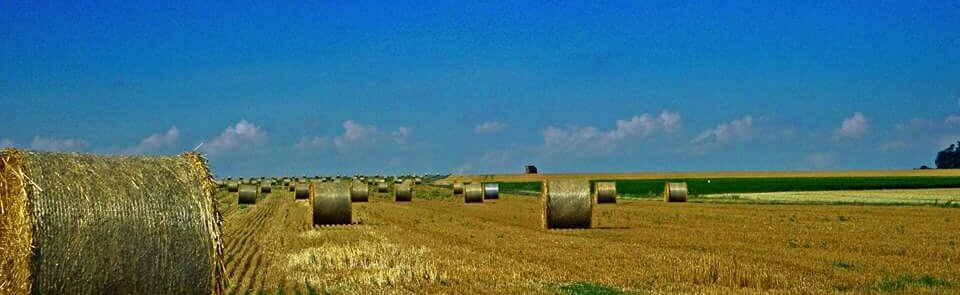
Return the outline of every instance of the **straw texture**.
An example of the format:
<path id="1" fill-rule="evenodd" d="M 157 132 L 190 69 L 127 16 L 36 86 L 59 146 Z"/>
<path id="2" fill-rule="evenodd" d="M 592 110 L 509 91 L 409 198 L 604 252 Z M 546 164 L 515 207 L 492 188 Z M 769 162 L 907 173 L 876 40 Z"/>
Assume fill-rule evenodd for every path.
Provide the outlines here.
<path id="1" fill-rule="evenodd" d="M 596 182 L 594 185 L 593 199 L 594 203 L 599 204 L 612 203 L 616 203 L 616 182 Z"/>
<path id="2" fill-rule="evenodd" d="M 216 188 L 203 157 L 192 153 L 167 157 L 119 157 L 58 153 L 29 152 L 7 149 L 0 152 L 0 231 L 0 293 L 9 294 L 223 294 L 222 242 L 220 232 L 222 221 L 214 199 Z"/>
<path id="3" fill-rule="evenodd" d="M 331 182 L 314 182 L 312 185 L 311 202 L 313 211 L 312 218 L 314 225 L 349 224 L 352 222 L 352 209 L 349 183 L 343 182 L 339 183 Z"/>
<path id="4" fill-rule="evenodd" d="M 497 183 L 484 183 L 483 186 L 483 195 L 484 199 L 499 199 L 499 184 Z"/>
<path id="5" fill-rule="evenodd" d="M 545 182 L 542 191 L 541 202 L 543 226 L 547 229 L 576 228 L 590 228 L 592 219 L 592 203 L 590 192 L 590 184 L 588 180 L 576 179 L 578 180 L 552 180 Z"/>
<path id="6" fill-rule="evenodd" d="M 669 182 L 665 184 L 664 193 L 664 202 L 686 202 L 688 192 L 686 183 L 673 183 Z"/>
<path id="7" fill-rule="evenodd" d="M 360 181 L 353 181 L 351 185 L 351 191 L 350 189 L 351 198 L 352 202 L 368 202 L 369 192 L 369 187 L 364 183 Z"/>
<path id="8" fill-rule="evenodd" d="M 254 184 L 241 184 L 239 189 L 238 198 L 238 204 L 255 204 L 257 200 L 258 190 L 259 192 L 258 186 Z"/>
<path id="9" fill-rule="evenodd" d="M 479 203 L 483 202 L 484 198 L 484 194 L 483 187 L 479 182 L 475 184 L 469 184 L 463 186 L 463 197 L 465 203 Z"/>
<path id="10" fill-rule="evenodd" d="M 413 196 L 412 183 L 410 182 L 402 182 L 404 183 L 394 185 L 394 193 L 393 195 L 395 202 L 408 202 L 412 200 Z"/>
<path id="11" fill-rule="evenodd" d="M 297 182 L 294 188 L 295 194 L 295 199 L 309 199 L 310 197 L 310 184 L 307 182 Z"/>

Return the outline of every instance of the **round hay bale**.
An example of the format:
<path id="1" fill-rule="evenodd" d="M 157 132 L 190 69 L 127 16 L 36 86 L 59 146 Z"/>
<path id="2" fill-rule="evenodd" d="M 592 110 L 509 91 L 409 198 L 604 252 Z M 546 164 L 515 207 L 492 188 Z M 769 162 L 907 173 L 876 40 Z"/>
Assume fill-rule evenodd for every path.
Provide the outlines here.
<path id="1" fill-rule="evenodd" d="M 187 153 L 177 156 L 110 156 L 63 153 L 32 152 L 13 149 L 0 150 L 0 266 L 0 294 L 222 294 L 224 285 L 223 248 L 220 226 L 222 222 L 215 198 L 216 190 L 205 160 L 197 154 Z"/>
<path id="2" fill-rule="evenodd" d="M 260 187 L 260 192 L 264 194 L 267 194 L 272 192 L 272 185 L 270 181 L 262 181 Z"/>
<path id="3" fill-rule="evenodd" d="M 499 199 L 499 184 L 497 183 L 484 183 L 483 186 L 483 195 L 484 199 Z"/>
<path id="4" fill-rule="evenodd" d="M 456 196 L 464 193 L 464 184 L 462 183 L 455 183 L 452 185 L 453 193 Z"/>
<path id="5" fill-rule="evenodd" d="M 542 189 L 541 202 L 543 227 L 547 229 L 578 228 L 589 228 L 591 225 L 593 203 L 591 198 L 589 181 L 584 179 L 550 180 L 545 182 Z"/>
<path id="6" fill-rule="evenodd" d="M 616 182 L 596 182 L 594 185 L 593 200 L 596 204 L 616 203 Z"/>
<path id="7" fill-rule="evenodd" d="M 412 200 L 413 196 L 412 184 L 409 182 L 405 182 L 403 183 L 394 185 L 394 191 L 393 195 L 395 202 L 408 202 Z"/>
<path id="8" fill-rule="evenodd" d="M 369 189 L 368 185 L 360 181 L 354 181 L 351 185 L 350 195 L 353 202 L 368 202 L 369 193 Z"/>
<path id="9" fill-rule="evenodd" d="M 295 199 L 309 199 L 310 195 L 310 184 L 307 182 L 299 182 L 295 184 L 294 189 L 295 195 Z"/>
<path id="10" fill-rule="evenodd" d="M 380 193 L 387 193 L 388 191 L 388 184 L 385 182 L 378 182 L 377 185 L 377 191 Z"/>
<path id="11" fill-rule="evenodd" d="M 667 182 L 669 183 L 665 183 L 664 194 L 664 201 L 669 203 L 672 202 L 686 202 L 688 193 L 687 183 Z"/>
<path id="12" fill-rule="evenodd" d="M 251 184 L 243 184 L 239 186 L 238 203 L 241 204 L 255 204 L 257 200 L 258 191 L 260 190 L 257 185 Z"/>
<path id="13" fill-rule="evenodd" d="M 311 195 L 312 213 L 312 220 L 314 225 L 350 224 L 352 220 L 351 189 L 347 183 L 319 182 L 314 182 Z"/>
<path id="14" fill-rule="evenodd" d="M 484 199 L 484 193 L 483 186 L 479 183 L 474 184 L 463 185 L 463 193 L 462 193 L 465 203 L 482 203 Z"/>
<path id="15" fill-rule="evenodd" d="M 228 192 L 232 192 L 231 193 L 240 191 L 239 190 L 239 181 L 236 181 L 232 180 L 227 182 L 227 186 Z"/>
<path id="16" fill-rule="evenodd" d="M 416 178 L 415 179 L 414 181 L 416 185 L 418 185 L 422 184 L 423 181 L 422 178 L 418 178 L 420 177 Z"/>

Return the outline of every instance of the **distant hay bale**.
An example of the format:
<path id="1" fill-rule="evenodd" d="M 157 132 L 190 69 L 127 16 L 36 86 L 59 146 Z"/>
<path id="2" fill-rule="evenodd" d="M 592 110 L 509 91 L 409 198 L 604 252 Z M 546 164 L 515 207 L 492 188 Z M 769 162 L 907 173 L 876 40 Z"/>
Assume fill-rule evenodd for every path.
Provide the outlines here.
<path id="1" fill-rule="evenodd" d="M 687 183 L 681 183 L 669 182 L 665 184 L 664 193 L 664 201 L 669 203 L 670 202 L 686 202 L 688 193 Z"/>
<path id="2" fill-rule="evenodd" d="M 584 179 L 570 179 L 566 180 L 550 180 L 545 182 L 542 189 L 541 201 L 543 228 L 550 229 L 575 228 L 588 228 L 591 226 L 592 214 L 592 207 L 593 203 L 591 199 L 589 181 Z"/>
<path id="3" fill-rule="evenodd" d="M 404 183 L 394 185 L 394 191 L 393 195 L 395 202 L 408 202 L 412 200 L 413 196 L 412 184 L 409 182 L 402 182 Z"/>
<path id="4" fill-rule="evenodd" d="M 228 192 L 232 192 L 231 193 L 240 191 L 239 190 L 239 186 L 240 182 L 241 181 L 231 180 L 227 182 L 227 186 Z"/>
<path id="5" fill-rule="evenodd" d="M 291 183 L 290 179 L 286 178 L 283 178 L 282 183 L 284 187 L 289 187 Z"/>
<path id="6" fill-rule="evenodd" d="M 387 193 L 388 191 L 388 184 L 385 182 L 378 182 L 377 185 L 377 191 L 380 193 Z"/>
<path id="7" fill-rule="evenodd" d="M 185 153 L 179 156 L 108 156 L 67 153 L 30 152 L 13 149 L 0 150 L 0 275 L 0 294 L 222 294 L 225 280 L 222 258 L 221 219 L 215 199 L 216 190 L 205 160 L 197 154 Z"/>
<path id="8" fill-rule="evenodd" d="M 323 182 L 314 182 L 311 195 L 312 213 L 312 220 L 314 225 L 350 224 L 352 221 L 352 216 L 351 193 L 349 184 L 345 183 Z"/>
<path id="9" fill-rule="evenodd" d="M 499 184 L 497 183 L 484 183 L 483 186 L 483 195 L 484 199 L 499 199 Z"/>
<path id="10" fill-rule="evenodd" d="M 463 194 L 464 190 L 464 184 L 462 183 L 457 182 L 452 185 L 453 193 L 456 196 Z"/>
<path id="11" fill-rule="evenodd" d="M 417 185 L 423 184 L 421 183 L 423 182 L 422 178 L 417 177 L 417 178 L 414 179 L 414 183 Z"/>
<path id="12" fill-rule="evenodd" d="M 264 194 L 267 194 L 272 192 L 272 185 L 270 181 L 262 181 L 260 187 L 260 192 Z"/>
<path id="13" fill-rule="evenodd" d="M 471 184 L 463 185 L 462 193 L 465 203 L 482 203 L 484 199 L 484 193 L 483 186 L 479 183 Z"/>
<path id="14" fill-rule="evenodd" d="M 354 181 L 351 185 L 350 195 L 353 202 L 368 202 L 369 193 L 369 189 L 368 185 L 360 181 Z"/>
<path id="15" fill-rule="evenodd" d="M 593 200 L 596 204 L 616 203 L 616 182 L 596 182 L 594 185 Z"/>
<path id="16" fill-rule="evenodd" d="M 299 182 L 294 186 L 295 198 L 296 199 L 309 199 L 310 195 L 310 184 L 307 182 Z"/>
<path id="17" fill-rule="evenodd" d="M 257 200 L 258 191 L 260 190 L 257 185 L 251 184 L 242 184 L 239 189 L 238 200 L 238 204 L 255 204 Z"/>

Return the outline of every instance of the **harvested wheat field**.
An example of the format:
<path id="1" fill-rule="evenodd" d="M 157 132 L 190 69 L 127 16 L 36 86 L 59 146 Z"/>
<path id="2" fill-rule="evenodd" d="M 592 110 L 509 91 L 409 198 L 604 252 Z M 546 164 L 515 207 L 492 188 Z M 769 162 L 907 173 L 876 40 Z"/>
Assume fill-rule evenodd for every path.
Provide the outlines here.
<path id="1" fill-rule="evenodd" d="M 893 292 L 951 294 L 960 291 L 960 212 L 956 208 L 931 206 L 809 205 L 714 203 L 665 203 L 660 200 L 619 199 L 616 205 L 595 206 L 591 229 L 543 230 L 538 198 L 504 193 L 499 200 L 466 205 L 446 187 L 417 185 L 412 203 L 395 203 L 389 193 L 371 193 L 368 203 L 353 203 L 353 225 L 312 227 L 308 201 L 294 199 L 293 193 L 278 189 L 253 205 L 236 205 L 236 194 L 220 193 L 220 205 L 225 216 L 224 237 L 229 293 L 341 294 L 548 294 L 583 291 L 603 291 L 633 293 L 856 293 Z"/>

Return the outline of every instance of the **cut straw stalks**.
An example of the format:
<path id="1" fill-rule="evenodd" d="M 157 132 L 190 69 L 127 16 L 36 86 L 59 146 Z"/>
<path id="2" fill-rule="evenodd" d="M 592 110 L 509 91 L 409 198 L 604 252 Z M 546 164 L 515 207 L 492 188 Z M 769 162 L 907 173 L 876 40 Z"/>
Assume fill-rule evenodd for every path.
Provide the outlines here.
<path id="1" fill-rule="evenodd" d="M 311 191 L 312 217 L 312 221 L 314 225 L 326 225 L 349 224 L 352 222 L 352 205 L 350 184 L 343 182 L 313 182 Z"/>
<path id="2" fill-rule="evenodd" d="M 544 182 L 541 196 L 542 222 L 544 229 L 588 228 L 591 226 L 592 218 L 592 207 L 593 203 L 591 198 L 589 181 L 584 179 L 578 179 L 574 180 L 551 180 Z"/>
<path id="3" fill-rule="evenodd" d="M 616 203 L 616 182 L 595 182 L 594 185 L 593 196 L 593 200 L 595 204 L 611 204 Z"/>
<path id="4" fill-rule="evenodd" d="M 0 265 L 0 294 L 222 294 L 224 285 L 223 248 L 220 229 L 222 220 L 214 199 L 216 188 L 205 161 L 199 154 L 185 153 L 179 156 L 107 156 L 66 153 L 33 152 L 6 149 L 0 151 Z"/>
<path id="5" fill-rule="evenodd" d="M 669 203 L 678 202 L 686 202 L 688 193 L 687 183 L 669 182 L 665 184 L 664 193 L 664 201 Z"/>
<path id="6" fill-rule="evenodd" d="M 239 189 L 238 200 L 238 204 L 255 204 L 257 200 L 258 194 L 259 189 L 257 185 L 251 184 L 242 184 Z"/>
<path id="7" fill-rule="evenodd" d="M 483 187 L 479 182 L 474 184 L 468 184 L 463 186 L 463 193 L 462 193 L 465 203 L 482 203 L 484 200 L 484 192 Z"/>

